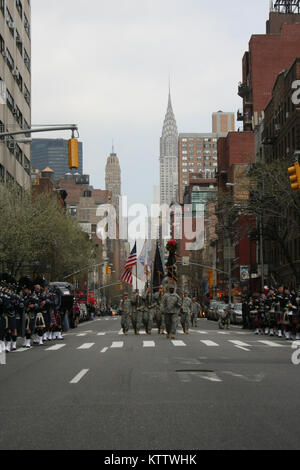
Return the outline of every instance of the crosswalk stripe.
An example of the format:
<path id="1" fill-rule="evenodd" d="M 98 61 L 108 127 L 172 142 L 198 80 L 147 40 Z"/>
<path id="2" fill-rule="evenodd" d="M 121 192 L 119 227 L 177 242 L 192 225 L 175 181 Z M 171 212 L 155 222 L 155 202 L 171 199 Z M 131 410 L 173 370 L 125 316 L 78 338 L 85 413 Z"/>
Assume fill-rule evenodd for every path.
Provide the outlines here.
<path id="1" fill-rule="evenodd" d="M 106 352 L 107 352 L 108 348 L 109 347 L 106 347 L 102 349 L 101 352 L 102 354 Z"/>
<path id="2" fill-rule="evenodd" d="M 151 348 L 155 347 L 155 342 L 153 341 L 143 341 L 143 347 L 146 348 Z"/>
<path id="3" fill-rule="evenodd" d="M 203 331 L 198 331 L 199 334 L 207 335 L 208 333 L 209 332 Z"/>
<path id="4" fill-rule="evenodd" d="M 86 333 L 81 333 L 83 334 L 78 334 L 75 336 L 80 337 L 84 337 L 88 334 Z"/>
<path id="5" fill-rule="evenodd" d="M 124 342 L 113 342 L 111 346 L 112 350 L 113 349 L 123 348 L 124 344 Z"/>
<path id="6" fill-rule="evenodd" d="M 201 340 L 201 344 L 202 343 L 209 347 L 219 347 L 219 344 L 216 343 L 212 341 L 208 340 Z"/>
<path id="7" fill-rule="evenodd" d="M 267 345 L 271 347 L 285 347 L 281 344 L 279 344 L 275 342 L 265 340 L 263 341 L 264 340 L 259 340 L 258 343 L 266 344 Z"/>
<path id="8" fill-rule="evenodd" d="M 244 347 L 250 347 L 250 345 L 246 343 L 236 340 L 229 340 L 229 342 L 237 346 Z"/>
<path id="9" fill-rule="evenodd" d="M 77 348 L 79 350 L 85 350 L 89 349 L 94 346 L 95 343 L 86 343 Z"/>
<path id="10" fill-rule="evenodd" d="M 55 351 L 60 349 L 66 346 L 66 344 L 59 344 L 52 346 L 44 350 L 47 351 Z"/>
<path id="11" fill-rule="evenodd" d="M 101 332 L 96 335 L 98 336 L 104 336 L 107 334 L 105 332 Z"/>
<path id="12" fill-rule="evenodd" d="M 89 369 L 83 369 L 80 373 L 75 376 L 70 382 L 70 384 L 77 384 L 89 371 Z"/>
<path id="13" fill-rule="evenodd" d="M 172 340 L 173 345 L 177 347 L 183 347 L 187 345 L 182 341 L 176 340 Z"/>

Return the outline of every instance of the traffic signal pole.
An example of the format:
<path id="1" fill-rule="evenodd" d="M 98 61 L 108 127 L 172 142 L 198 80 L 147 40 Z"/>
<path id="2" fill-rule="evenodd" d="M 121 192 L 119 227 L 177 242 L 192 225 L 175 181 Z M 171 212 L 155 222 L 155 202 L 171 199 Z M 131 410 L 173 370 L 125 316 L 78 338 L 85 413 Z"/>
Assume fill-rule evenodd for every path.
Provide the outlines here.
<path id="1" fill-rule="evenodd" d="M 74 124 L 68 124 L 70 125 L 55 126 L 47 127 L 33 128 L 25 129 L 17 131 L 6 132 L 0 133 L 0 138 L 8 137 L 18 135 L 23 135 L 35 133 L 50 132 L 54 131 L 55 132 L 65 130 L 71 130 L 72 132 L 72 138 L 75 134 L 76 130 L 79 138 L 78 130 L 78 126 Z"/>
<path id="2" fill-rule="evenodd" d="M 66 130 L 71 130 L 72 134 L 72 138 L 68 141 L 68 147 L 69 169 L 79 169 L 79 152 L 78 137 L 79 139 L 78 126 L 75 124 L 69 124 L 67 125 L 42 127 L 32 128 L 15 131 L 8 132 L 4 132 L 0 133 L 0 139 L 5 139 L 5 137 L 11 137 L 21 135 L 26 135 L 34 133 L 51 132 L 56 132 Z M 77 132 L 77 138 L 75 138 L 75 132 Z"/>

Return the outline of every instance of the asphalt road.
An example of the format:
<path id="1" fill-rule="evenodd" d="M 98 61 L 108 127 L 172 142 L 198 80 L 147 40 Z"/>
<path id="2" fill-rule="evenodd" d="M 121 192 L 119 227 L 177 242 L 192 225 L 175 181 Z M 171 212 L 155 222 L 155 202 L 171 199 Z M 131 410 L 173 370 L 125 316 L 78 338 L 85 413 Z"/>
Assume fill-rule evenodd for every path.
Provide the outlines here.
<path id="1" fill-rule="evenodd" d="M 233 449 L 237 450 L 266 449 L 300 449 L 300 365 L 292 365 L 292 343 L 274 338 L 257 336 L 233 326 L 229 331 L 219 331 L 215 323 L 199 319 L 199 328 L 192 330 L 190 335 L 178 333 L 175 343 L 153 331 L 153 335 L 136 337 L 132 332 L 126 337 L 120 334 L 120 319 L 104 318 L 83 325 L 65 335 L 64 340 L 28 350 L 11 353 L 7 356 L 7 365 L 0 367 L 0 449 L 57 450 L 95 449 L 106 450 L 190 450 Z"/>

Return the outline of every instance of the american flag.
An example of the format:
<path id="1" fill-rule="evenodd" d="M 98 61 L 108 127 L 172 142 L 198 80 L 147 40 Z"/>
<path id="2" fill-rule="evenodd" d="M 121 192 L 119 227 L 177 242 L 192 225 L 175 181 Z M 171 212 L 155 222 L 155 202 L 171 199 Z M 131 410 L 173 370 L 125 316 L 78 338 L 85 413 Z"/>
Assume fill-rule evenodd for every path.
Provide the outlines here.
<path id="1" fill-rule="evenodd" d="M 125 265 L 124 272 L 121 278 L 122 281 L 128 284 L 132 285 L 133 281 L 132 273 L 132 269 L 137 263 L 137 249 L 136 242 Z"/>

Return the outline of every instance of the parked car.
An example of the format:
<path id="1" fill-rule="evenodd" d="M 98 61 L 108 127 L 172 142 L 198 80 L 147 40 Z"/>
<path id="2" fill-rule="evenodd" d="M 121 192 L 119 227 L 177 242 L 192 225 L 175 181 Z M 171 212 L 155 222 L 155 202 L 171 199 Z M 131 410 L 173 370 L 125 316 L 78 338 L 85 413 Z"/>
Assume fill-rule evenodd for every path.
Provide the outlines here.
<path id="1" fill-rule="evenodd" d="M 215 321 L 217 320 L 216 315 L 216 309 L 218 302 L 216 300 L 212 300 L 210 303 L 206 316 L 207 319 L 211 321 Z"/>
<path id="2" fill-rule="evenodd" d="M 231 313 L 231 323 L 236 325 L 241 324 L 243 323 L 242 310 L 242 304 L 240 303 L 234 303 L 236 304 L 232 304 Z"/>
<path id="3" fill-rule="evenodd" d="M 81 322 L 88 321 L 89 317 L 86 304 L 82 303 L 79 304 L 80 311 L 79 322 Z"/>

